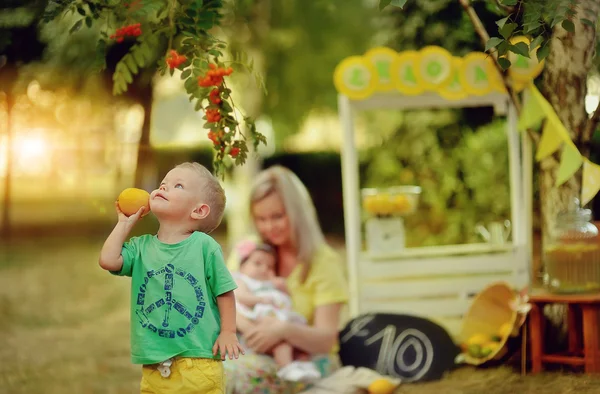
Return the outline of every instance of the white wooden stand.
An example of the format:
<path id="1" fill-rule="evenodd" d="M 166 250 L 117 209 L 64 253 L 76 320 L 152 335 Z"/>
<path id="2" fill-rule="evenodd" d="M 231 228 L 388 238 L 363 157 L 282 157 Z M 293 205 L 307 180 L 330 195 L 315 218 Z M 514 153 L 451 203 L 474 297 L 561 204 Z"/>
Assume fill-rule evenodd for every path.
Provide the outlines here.
<path id="1" fill-rule="evenodd" d="M 426 317 L 441 324 L 454 336 L 459 332 L 462 316 L 470 305 L 471 298 L 488 285 L 496 281 L 506 281 L 518 290 L 530 283 L 532 238 L 531 231 L 531 145 L 524 133 L 522 137 L 517 129 L 517 116 L 514 108 L 505 94 L 495 93 L 483 96 L 470 96 L 462 100 L 449 101 L 434 93 L 428 93 L 417 96 L 404 96 L 395 92 L 377 94 L 360 101 L 352 100 L 343 95 L 339 95 L 338 108 L 344 135 L 344 142 L 342 150 L 342 168 L 345 226 L 348 272 L 351 290 L 350 317 L 369 312 L 403 313 Z M 495 245 L 487 243 L 399 249 L 397 252 L 371 253 L 362 250 L 360 185 L 358 175 L 358 161 L 355 141 L 354 118 L 358 111 L 373 109 L 390 109 L 394 110 L 450 108 L 494 106 L 496 115 L 506 115 L 509 158 L 512 237 L 505 245 Z"/>

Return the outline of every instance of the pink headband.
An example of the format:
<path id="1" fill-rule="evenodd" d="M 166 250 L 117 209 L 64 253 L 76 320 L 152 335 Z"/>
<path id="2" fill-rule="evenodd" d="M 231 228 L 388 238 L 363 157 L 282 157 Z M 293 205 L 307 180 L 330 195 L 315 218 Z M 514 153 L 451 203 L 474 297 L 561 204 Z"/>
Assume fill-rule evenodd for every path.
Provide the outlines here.
<path id="1" fill-rule="evenodd" d="M 254 251 L 258 250 L 262 250 L 266 252 L 272 253 L 273 249 L 269 245 L 263 244 L 259 244 L 255 242 L 250 240 L 246 240 L 241 242 L 236 245 L 236 251 L 239 257 L 240 263 L 243 263 Z"/>

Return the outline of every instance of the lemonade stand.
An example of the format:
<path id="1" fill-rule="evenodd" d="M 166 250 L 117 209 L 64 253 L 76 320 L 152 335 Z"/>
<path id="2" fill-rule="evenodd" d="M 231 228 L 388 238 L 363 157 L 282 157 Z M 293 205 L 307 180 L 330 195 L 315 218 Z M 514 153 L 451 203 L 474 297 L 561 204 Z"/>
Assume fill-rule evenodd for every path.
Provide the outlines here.
<path id="1" fill-rule="evenodd" d="M 371 312 L 408 314 L 425 317 L 441 325 L 455 337 L 461 332 L 462 319 L 474 297 L 489 284 L 502 281 L 519 290 L 529 284 L 532 253 L 531 221 L 532 147 L 526 135 L 518 132 L 516 112 L 506 92 L 499 73 L 487 54 L 478 52 L 457 58 L 441 47 L 426 47 L 418 51 L 397 52 L 387 48 L 375 48 L 360 56 L 352 56 L 341 61 L 335 70 L 334 82 L 339 94 L 338 109 L 343 131 L 342 164 L 343 192 L 348 272 L 351 285 L 351 317 Z M 403 186 L 387 189 L 360 189 L 357 149 L 354 132 L 354 117 L 358 112 L 374 109 L 403 110 L 493 106 L 496 116 L 505 116 L 509 158 L 511 217 L 511 236 L 504 242 L 496 242 L 411 248 L 405 246 L 404 235 L 410 228 L 404 228 L 403 217 L 417 210 L 421 189 L 417 186 Z M 511 60 L 510 79 L 523 86 L 541 72 L 543 64 L 538 64 L 534 54 L 529 58 L 519 56 Z M 368 217 L 363 223 L 362 216 Z"/>

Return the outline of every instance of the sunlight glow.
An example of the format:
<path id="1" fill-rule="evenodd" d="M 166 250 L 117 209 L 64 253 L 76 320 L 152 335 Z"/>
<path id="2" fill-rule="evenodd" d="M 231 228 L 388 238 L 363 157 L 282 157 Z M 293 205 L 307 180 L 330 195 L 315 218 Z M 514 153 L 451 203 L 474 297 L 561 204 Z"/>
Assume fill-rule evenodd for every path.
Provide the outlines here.
<path id="1" fill-rule="evenodd" d="M 42 175 L 48 173 L 51 167 L 52 152 L 46 136 L 43 130 L 29 130 L 17 134 L 13 142 L 14 168 L 16 174 L 37 175 Z"/>

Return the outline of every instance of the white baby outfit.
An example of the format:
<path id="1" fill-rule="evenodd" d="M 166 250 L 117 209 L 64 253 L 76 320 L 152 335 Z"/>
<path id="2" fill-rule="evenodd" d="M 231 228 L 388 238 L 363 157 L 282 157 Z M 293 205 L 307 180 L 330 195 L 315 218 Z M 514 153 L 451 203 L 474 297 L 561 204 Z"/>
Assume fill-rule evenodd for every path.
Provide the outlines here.
<path id="1" fill-rule="evenodd" d="M 283 321 L 289 321 L 301 324 L 306 324 L 306 319 L 301 315 L 293 311 L 291 298 L 286 294 L 275 287 L 271 281 L 263 281 L 252 278 L 242 273 L 236 272 L 234 277 L 243 281 L 254 295 L 271 299 L 274 304 L 264 304 L 260 303 L 251 308 L 239 302 L 237 304 L 238 311 L 247 318 L 254 320 L 261 317 L 268 316 L 273 316 Z"/>
<path id="2" fill-rule="evenodd" d="M 234 278 L 242 281 L 254 295 L 261 297 L 266 297 L 272 300 L 274 304 L 257 304 L 252 308 L 236 301 L 236 307 L 239 313 L 252 320 L 267 316 L 273 316 L 280 320 L 293 322 L 299 324 L 307 324 L 306 319 L 301 315 L 293 311 L 291 298 L 287 294 L 276 288 L 271 281 L 263 281 L 252 278 L 239 272 L 233 273 Z M 279 378 L 290 381 L 310 382 L 320 378 L 321 374 L 316 367 L 314 363 L 307 361 L 294 361 L 280 369 L 277 374 Z"/>

